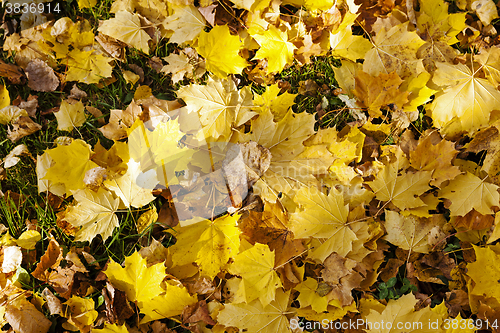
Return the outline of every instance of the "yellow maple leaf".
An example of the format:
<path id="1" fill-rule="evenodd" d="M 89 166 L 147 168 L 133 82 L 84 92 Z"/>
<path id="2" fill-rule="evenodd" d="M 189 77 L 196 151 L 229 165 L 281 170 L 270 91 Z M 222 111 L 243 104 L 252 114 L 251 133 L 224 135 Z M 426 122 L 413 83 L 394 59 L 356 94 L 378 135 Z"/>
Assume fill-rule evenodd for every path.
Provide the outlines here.
<path id="1" fill-rule="evenodd" d="M 274 252 L 270 251 L 269 245 L 256 243 L 255 245 L 237 255 L 234 259 L 234 263 L 231 264 L 228 269 L 231 274 L 238 275 L 242 277 L 237 293 L 235 297 L 240 300 L 250 303 L 258 298 L 264 307 L 268 306 L 277 296 L 277 289 L 282 286 L 281 281 L 277 273 L 274 269 L 275 256 Z"/>
<path id="2" fill-rule="evenodd" d="M 143 174 L 140 169 L 140 163 L 136 162 L 132 159 L 127 162 L 128 168 L 125 174 L 113 179 L 105 180 L 104 185 L 115 193 L 122 201 L 126 207 L 131 207 L 139 208 L 149 203 L 155 199 L 151 191 L 158 183 L 155 170 L 150 170 Z"/>
<path id="3" fill-rule="evenodd" d="M 167 17 L 163 23 L 163 26 L 168 30 L 173 31 L 169 41 L 171 43 L 183 44 L 193 41 L 203 30 L 206 26 L 206 21 L 195 6 L 193 5 L 182 6 L 172 5 L 175 14 Z"/>
<path id="4" fill-rule="evenodd" d="M 440 227 L 446 223 L 445 218 L 441 215 L 435 215 L 431 218 L 418 218 L 412 215 L 404 217 L 396 212 L 387 210 L 385 212 L 386 219 L 384 224 L 387 234 L 384 239 L 393 244 L 405 250 L 421 253 L 429 253 L 431 247 L 428 242 L 428 236 L 432 229 L 436 227 Z"/>
<path id="5" fill-rule="evenodd" d="M 112 66 L 108 64 L 112 59 L 104 56 L 93 51 L 83 51 L 78 49 L 74 49 L 68 53 L 68 70 L 66 74 L 66 81 L 76 81 L 86 83 L 88 84 L 97 83 L 103 78 L 111 77 L 112 73 Z"/>
<path id="6" fill-rule="evenodd" d="M 210 78 L 206 85 L 196 85 L 184 86 L 177 92 L 177 96 L 185 101 L 189 112 L 197 112 L 206 137 L 228 139 L 232 132 L 232 128 L 240 126 L 254 116 L 256 112 L 250 111 L 253 107 L 252 94 L 248 87 L 238 90 L 233 80 L 223 80 Z"/>
<path id="7" fill-rule="evenodd" d="M 78 139 L 73 141 L 69 146 L 62 145 L 46 151 L 52 160 L 51 165 L 42 179 L 51 181 L 53 184 L 60 183 L 64 184 L 67 192 L 77 190 L 85 187 L 83 180 L 86 172 L 91 169 L 97 167 L 98 165 L 91 161 L 90 158 L 92 151 L 89 145 L 80 139 Z M 71 164 L 67 162 L 71 160 Z"/>
<path id="8" fill-rule="evenodd" d="M 177 119 L 160 122 L 152 132 L 145 128 L 145 124 L 138 118 L 128 131 L 129 149 L 130 156 L 134 161 L 139 161 L 143 172 L 141 178 L 150 189 L 154 188 L 153 182 L 157 179 L 163 186 L 173 185 L 176 178 L 175 172 L 186 169 L 195 151 L 193 147 L 181 146 L 179 143 L 186 133 L 180 132 L 180 126 Z M 136 177 L 140 174 L 138 169 L 133 169 Z"/>
<path id="9" fill-rule="evenodd" d="M 330 45 L 332 49 L 332 54 L 337 57 L 342 57 L 354 61 L 364 58 L 365 55 L 372 47 L 371 43 L 368 40 L 361 36 L 353 35 L 349 27 L 348 29 L 339 31 L 339 32 L 330 35 Z"/>
<path id="10" fill-rule="evenodd" d="M 327 310 L 328 305 L 329 301 L 325 294 L 321 295 L 318 292 L 318 281 L 308 276 L 307 279 L 296 286 L 294 290 L 298 290 L 300 294 L 297 298 L 300 304 L 300 308 L 304 308 L 312 305 L 312 310 L 318 313 L 321 313 Z"/>
<path id="11" fill-rule="evenodd" d="M 192 305 L 198 302 L 196 295 L 190 295 L 186 288 L 180 284 L 176 284 L 167 281 L 165 292 L 149 300 L 139 303 L 140 312 L 145 315 L 141 320 L 139 324 L 142 324 L 151 321 L 179 315 L 183 313 L 185 307 Z"/>
<path id="12" fill-rule="evenodd" d="M 332 0 L 285 0 L 284 2 L 283 0 L 283 5 L 287 4 L 291 4 L 299 8 L 303 6 L 308 10 L 312 11 L 323 10 L 325 11 L 329 9 L 334 5 L 334 1 Z"/>
<path id="13" fill-rule="evenodd" d="M 138 15 L 125 11 L 117 11 L 114 18 L 104 21 L 98 29 L 99 32 L 119 40 L 148 54 L 149 52 L 149 47 L 148 42 L 151 38 L 144 30 L 144 29 L 141 25 L 140 19 Z"/>
<path id="14" fill-rule="evenodd" d="M 497 264 L 500 259 L 498 248 L 498 246 L 487 246 L 483 248 L 473 245 L 476 257 L 475 261 L 467 264 L 467 275 L 471 277 L 473 283 L 468 285 L 470 294 L 481 296 L 492 297 L 499 301 L 500 301 L 500 289 L 498 286 L 498 281 L 500 278 L 500 269 Z"/>
<path id="15" fill-rule="evenodd" d="M 155 264 L 148 267 L 147 262 L 138 252 L 134 252 L 133 254 L 125 258 L 124 267 L 110 259 L 106 270 L 103 271 L 113 286 L 125 292 L 129 301 L 133 302 L 137 301 L 140 307 L 144 303 L 151 301 L 154 297 L 158 296 L 165 291 L 160 285 L 166 275 L 164 263 Z"/>
<path id="16" fill-rule="evenodd" d="M 270 110 L 274 116 L 274 120 L 278 122 L 285 117 L 290 107 L 295 104 L 294 100 L 297 94 L 291 94 L 285 91 L 284 93 L 280 94 L 280 89 L 277 83 L 266 87 L 266 91 L 261 95 L 256 95 L 254 98 L 254 104 L 258 107 L 257 112 L 262 114 L 266 110 Z"/>
<path id="17" fill-rule="evenodd" d="M 118 218 L 115 214 L 119 207 L 120 202 L 118 198 L 114 198 L 110 192 L 100 187 L 97 193 L 89 189 L 80 190 L 73 194 L 74 199 L 79 203 L 75 206 L 69 207 L 64 216 L 64 220 L 75 227 L 80 227 L 75 236 L 75 241 L 91 241 L 99 233 L 105 241 L 112 233 L 114 229 L 119 226 Z"/>
<path id="18" fill-rule="evenodd" d="M 376 195 L 376 198 L 381 201 L 391 201 L 394 205 L 403 210 L 409 208 L 414 208 L 426 205 L 421 199 L 415 196 L 421 195 L 430 188 L 429 183 L 431 179 L 432 171 L 420 171 L 413 173 L 404 173 L 398 176 L 399 170 L 407 167 L 409 163 L 398 146 L 396 153 L 396 161 L 385 166 L 378 174 L 374 181 L 367 183 Z"/>
<path id="19" fill-rule="evenodd" d="M 486 79 L 477 76 L 480 71 L 478 70 L 471 71 L 469 67 L 460 63 L 456 65 L 445 63 L 436 63 L 437 69 L 432 79 L 433 83 L 444 88 L 443 90 L 437 93 L 433 102 L 428 108 L 428 111 L 433 120 L 435 126 L 439 128 L 444 135 L 452 137 L 464 131 L 470 134 L 487 125 L 492 111 L 497 109 L 500 102 L 500 91 Z"/>
<path id="20" fill-rule="evenodd" d="M 448 12 L 448 3 L 442 0 L 435 1 L 421 1 L 420 11 L 418 12 L 417 23 L 418 31 L 422 32 L 421 37 L 427 42 L 421 46 L 417 52 L 417 56 L 423 60 L 424 65 L 429 72 L 435 72 L 435 62 L 453 62 L 457 54 L 451 46 L 459 41 L 455 36 L 466 28 L 465 17 L 466 13 L 454 13 L 452 14 Z"/>
<path id="21" fill-rule="evenodd" d="M 355 234 L 346 223 L 349 210 L 348 205 L 344 205 L 343 195 L 333 188 L 328 196 L 320 192 L 315 188 L 301 188 L 296 194 L 293 199 L 299 205 L 299 209 L 294 213 L 292 213 L 290 218 L 291 228 L 294 234 L 295 238 L 304 238 L 311 237 L 328 239 L 316 251 L 332 253 L 334 251 L 344 257 L 352 248 L 352 242 L 357 238 Z"/>
<path id="22" fill-rule="evenodd" d="M 292 43 L 288 41 L 288 35 L 286 31 L 284 32 L 272 25 L 270 25 L 268 30 L 251 35 L 259 43 L 260 47 L 255 56 L 254 59 L 267 59 L 268 62 L 267 67 L 267 73 L 279 72 L 284 69 L 285 65 L 293 63 L 294 55 L 293 53 L 296 48 Z"/>
<path id="23" fill-rule="evenodd" d="M 404 79 L 412 75 L 417 75 L 423 71 L 422 61 L 416 58 L 416 51 L 425 43 L 418 35 L 415 31 L 409 31 L 408 26 L 409 22 L 405 22 L 388 29 L 382 28 L 372 40 L 373 48 L 366 53 L 365 59 L 363 65 L 363 71 L 371 75 L 375 76 L 381 73 L 390 74 L 388 73 L 396 72 L 400 78 Z"/>
<path id="24" fill-rule="evenodd" d="M 243 46 L 243 42 L 236 36 L 231 35 L 229 28 L 226 24 L 222 26 L 216 26 L 208 33 L 202 31 L 198 38 L 198 44 L 196 48 L 199 54 L 205 58 L 206 64 L 206 68 L 220 78 L 226 78 L 228 74 L 241 74 L 242 70 L 248 65 L 247 61 L 237 54 Z"/>
<path id="25" fill-rule="evenodd" d="M 194 224 L 183 227 L 177 228 L 175 236 L 177 240 L 176 244 L 171 247 L 172 251 L 172 261 L 174 266 L 179 266 L 191 263 L 196 262 L 200 268 L 201 274 L 213 279 L 219 272 L 227 267 L 229 258 L 235 257 L 238 252 L 240 242 L 239 238 L 240 232 L 237 225 L 239 215 L 235 214 L 234 216 L 228 215 L 218 218 L 213 221 L 207 220 Z"/>
<path id="26" fill-rule="evenodd" d="M 314 126 L 315 120 L 313 115 L 306 113 L 295 114 L 291 109 L 288 109 L 283 118 L 277 122 L 274 121 L 274 116 L 270 110 L 266 110 L 259 115 L 260 116 L 251 122 L 251 132 L 245 135 L 243 140 L 248 141 L 254 141 L 270 150 L 274 161 L 281 161 L 285 156 L 296 155 L 300 154 L 306 148 L 301 144 L 314 133 Z"/>
<path id="27" fill-rule="evenodd" d="M 370 115 L 375 117 L 382 116 L 381 108 L 393 103 L 400 110 L 408 100 L 407 98 L 408 92 L 403 92 L 399 90 L 399 87 L 403 81 L 395 72 L 389 73 L 390 74 L 381 73 L 376 77 L 362 71 L 358 71 L 355 81 L 355 88 L 352 93 L 367 107 Z"/>
<path id="28" fill-rule="evenodd" d="M 412 293 L 400 297 L 398 300 L 391 299 L 385 307 L 380 308 L 367 302 L 362 302 L 364 309 L 362 316 L 364 323 L 364 327 L 366 331 L 371 333 L 394 332 L 402 333 L 404 332 L 432 333 L 438 331 L 441 326 L 442 321 L 442 317 L 433 311 L 429 306 L 417 311 L 413 310 L 418 301 Z M 429 325 L 435 322 L 437 323 L 436 327 Z"/>
<path id="29" fill-rule="evenodd" d="M 266 332 L 270 332 L 291 333 L 290 323 L 287 316 L 293 314 L 293 310 L 289 306 L 289 301 L 290 295 L 278 289 L 275 297 L 268 305 L 264 306 L 257 300 L 253 301 L 248 304 L 225 304 L 224 309 L 219 312 L 217 319 L 219 323 L 228 327 L 237 327 L 240 329 L 247 329 L 248 332 L 261 332 L 264 328 Z"/>
<path id="30" fill-rule="evenodd" d="M 500 188 L 496 185 L 485 182 L 485 179 L 482 179 L 466 171 L 466 174 L 460 175 L 450 181 L 450 183 L 439 191 L 439 197 L 451 200 L 451 205 L 449 208 L 451 212 L 451 216 L 464 216 L 473 209 L 482 214 L 485 215 L 494 213 L 492 207 L 499 207 L 500 194 L 496 191 Z"/>
<path id="31" fill-rule="evenodd" d="M 69 104 L 66 100 L 62 100 L 59 111 L 54 113 L 58 122 L 57 130 L 72 131 L 74 127 L 78 127 L 84 124 L 86 119 L 84 109 L 83 103 L 80 101 L 74 104 Z"/>

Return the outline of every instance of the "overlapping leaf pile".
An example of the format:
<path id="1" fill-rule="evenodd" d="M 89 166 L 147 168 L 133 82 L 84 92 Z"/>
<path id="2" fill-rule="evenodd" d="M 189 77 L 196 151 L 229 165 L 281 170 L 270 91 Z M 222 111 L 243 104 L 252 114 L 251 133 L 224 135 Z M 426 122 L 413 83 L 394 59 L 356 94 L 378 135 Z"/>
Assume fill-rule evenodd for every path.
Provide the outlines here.
<path id="1" fill-rule="evenodd" d="M 60 90 L 63 97 L 55 118 L 58 130 L 69 132 L 35 159 L 39 192 L 51 198 L 73 198 L 57 215 L 57 227 L 74 240 L 92 242 L 97 236 L 110 243 L 127 212 L 144 211 L 136 223 L 138 234 L 161 225 L 164 229 L 122 263 L 109 260 L 103 268 L 84 247 L 63 248 L 56 236 L 45 240 L 44 255 L 33 260 L 33 250 L 40 241 L 39 227 L 33 221 L 17 240 L 3 230 L 0 280 L 4 329 L 17 332 L 46 332 L 61 329 L 86 332 L 170 332 L 171 323 L 178 323 L 174 331 L 213 332 L 294 332 L 315 322 L 354 322 L 389 323 L 400 332 L 473 332 L 479 325 L 500 332 L 500 270 L 495 267 L 500 259 L 499 170 L 500 51 L 494 21 L 499 16 L 492 0 L 400 2 L 277 0 L 214 2 L 116 0 L 111 7 L 113 17 L 94 26 L 87 20 L 75 22 L 66 17 L 52 22 L 42 15 L 22 16 L 20 33 L 9 33 L 2 46 L 16 62 L 1 69 L 11 83 L 2 87 L 0 122 L 8 127 L 8 138 L 14 142 L 41 129 L 35 121 L 38 110 L 37 98 L 9 100 L 24 71 L 31 89 L 41 93 Z M 109 149 L 87 143 L 77 132 L 89 116 L 102 117 L 101 111 L 85 105 L 86 94 L 75 85 L 69 94 L 68 83 L 110 85 L 116 78 L 113 68 L 133 47 L 148 55 L 164 39 L 179 46 L 163 60 L 150 55 L 150 65 L 183 85 L 177 92 L 178 101 L 158 100 L 147 86 L 139 86 L 126 110 L 113 110 L 99 131 L 113 142 Z M 303 65 L 324 54 L 341 59 L 335 71 L 341 97 L 356 120 L 342 128 L 315 128 L 315 115 L 292 111 L 295 95 L 281 91 L 273 77 L 295 61 Z M 3 159 L 3 168 L 14 168 L 20 157 L 31 153 L 21 144 Z M 254 94 L 248 85 L 241 86 L 240 75 L 267 88 L 262 95 Z M 434 127 L 418 134 L 409 124 L 424 120 L 424 112 Z M 142 80 L 140 69 L 119 74 L 133 84 Z M 347 326 L 350 332 L 386 332 L 379 327 Z M 22 283 L 32 280 L 48 286 L 39 294 Z M 401 329 L 397 323 L 422 323 L 415 330 Z M 80 8 L 98 7 L 97 2 L 77 1 Z M 170 238 L 176 243 L 166 249 L 161 242 Z M 204 76 L 207 82 L 184 84 Z M 446 253 L 453 247 L 461 251 L 458 255 Z M 22 263 L 37 262 L 31 271 Z M 101 272 L 92 280 L 90 272 Z"/>

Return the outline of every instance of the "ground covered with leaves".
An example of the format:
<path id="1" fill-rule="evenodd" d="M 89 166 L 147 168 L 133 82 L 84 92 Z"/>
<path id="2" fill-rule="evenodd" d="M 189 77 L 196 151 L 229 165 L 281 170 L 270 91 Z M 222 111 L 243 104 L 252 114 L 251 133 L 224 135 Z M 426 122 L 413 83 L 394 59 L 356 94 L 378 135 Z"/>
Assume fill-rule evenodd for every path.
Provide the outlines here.
<path id="1" fill-rule="evenodd" d="M 497 4 L 491 0 L 386 0 L 221 0 L 103 0 L 80 0 L 27 3 L 11 0 L 3 4 L 0 101 L 0 327 L 2 332 L 35 333 L 72 331 L 91 332 L 353 332 L 500 332 L 500 192 L 500 43 Z"/>

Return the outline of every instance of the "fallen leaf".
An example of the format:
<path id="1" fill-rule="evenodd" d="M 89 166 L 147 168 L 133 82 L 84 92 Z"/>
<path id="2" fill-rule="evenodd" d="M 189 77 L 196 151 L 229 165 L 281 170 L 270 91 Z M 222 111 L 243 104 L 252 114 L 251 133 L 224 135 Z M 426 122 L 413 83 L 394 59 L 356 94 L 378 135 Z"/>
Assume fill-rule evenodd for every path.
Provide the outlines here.
<path id="1" fill-rule="evenodd" d="M 118 198 L 115 199 L 111 193 L 101 188 L 96 192 L 88 189 L 79 190 L 72 195 L 78 203 L 76 206 L 69 206 L 64 216 L 64 220 L 79 229 L 75 236 L 75 240 L 80 241 L 91 240 L 99 234 L 105 240 L 110 237 L 113 231 L 119 224 L 118 217 L 114 214 L 118 209 L 120 202 Z"/>
<path id="2" fill-rule="evenodd" d="M 198 38 L 198 45 L 196 49 L 200 55 L 204 57 L 206 62 L 206 69 L 221 78 L 226 78 L 228 74 L 241 74 L 242 70 L 249 64 L 238 53 L 243 45 L 238 36 L 231 35 L 228 25 L 214 27 L 209 33 L 201 32 Z"/>
<path id="3" fill-rule="evenodd" d="M 13 143 L 20 139 L 24 137 L 34 133 L 40 130 L 42 126 L 36 123 L 30 118 L 26 116 L 22 116 L 15 120 L 11 124 L 12 128 L 8 127 L 7 132 L 7 136 Z"/>
<path id="4" fill-rule="evenodd" d="M 53 69 L 50 67 L 43 61 L 39 59 L 33 59 L 28 65 L 25 70 L 27 74 L 28 78 L 28 85 L 32 90 L 45 92 L 54 91 L 58 87 L 60 82 L 58 78 L 55 74 Z"/>
<path id="5" fill-rule="evenodd" d="M 126 11 L 119 11 L 115 13 L 115 18 L 104 21 L 98 29 L 99 32 L 121 41 L 142 51 L 147 54 L 149 53 L 149 47 L 148 42 L 151 38 L 145 31 L 141 24 L 140 19 L 138 14 L 133 14 Z"/>
<path id="6" fill-rule="evenodd" d="M 439 192 L 439 197 L 451 200 L 451 207 L 450 205 L 451 216 L 464 216 L 473 209 L 484 215 L 493 214 L 493 210 L 492 207 L 499 207 L 500 194 L 497 192 L 498 186 L 485 182 L 485 179 L 481 179 L 467 171 L 466 173 L 458 176 L 450 182 L 448 186 L 442 188 Z"/>
<path id="7" fill-rule="evenodd" d="M 296 48 L 288 39 L 288 33 L 280 30 L 271 24 L 267 30 L 258 33 L 251 36 L 259 43 L 260 47 L 253 59 L 268 59 L 267 73 L 279 72 L 283 70 L 287 64 L 291 64 L 294 58 L 293 53 Z"/>
<path id="8" fill-rule="evenodd" d="M 59 109 L 59 111 L 54 113 L 55 116 L 58 122 L 58 130 L 68 131 L 72 131 L 74 127 L 80 127 L 85 123 L 86 119 L 83 103 L 80 101 L 71 105 L 67 100 L 63 100 Z"/>

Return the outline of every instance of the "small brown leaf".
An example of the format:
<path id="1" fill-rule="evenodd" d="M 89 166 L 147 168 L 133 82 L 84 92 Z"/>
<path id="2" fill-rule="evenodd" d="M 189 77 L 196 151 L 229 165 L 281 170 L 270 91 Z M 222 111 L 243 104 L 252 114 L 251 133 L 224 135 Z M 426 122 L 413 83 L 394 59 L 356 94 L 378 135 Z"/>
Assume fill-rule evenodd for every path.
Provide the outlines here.
<path id="1" fill-rule="evenodd" d="M 9 127 L 7 131 L 8 132 L 7 136 L 12 142 L 16 142 L 18 140 L 39 130 L 43 127 L 36 123 L 30 118 L 25 116 L 21 116 L 16 120 L 12 124 L 12 129 Z"/>
<path id="2" fill-rule="evenodd" d="M 35 117 L 36 115 L 36 111 L 38 107 L 38 96 L 34 95 L 30 95 L 27 101 L 21 101 L 18 106 L 21 109 L 27 110 L 26 111 L 30 117 Z"/>
<path id="3" fill-rule="evenodd" d="M 60 82 L 58 78 L 55 74 L 53 69 L 50 67 L 43 61 L 39 59 L 35 59 L 30 62 L 26 68 L 26 72 L 28 77 L 28 86 L 32 89 L 36 91 L 46 92 L 53 91 L 58 87 Z"/>
<path id="4" fill-rule="evenodd" d="M 62 305 L 60 300 L 46 287 L 41 293 L 43 297 L 47 302 L 46 304 L 49 309 L 51 315 L 58 315 L 63 312 L 62 311 Z"/>
<path id="5" fill-rule="evenodd" d="M 107 319 L 111 323 L 116 323 L 123 324 L 124 320 L 130 318 L 135 312 L 130 305 L 127 299 L 126 293 L 115 288 L 108 282 L 106 282 L 106 288 L 102 292 L 105 302 L 105 311 Z"/>
<path id="6" fill-rule="evenodd" d="M 183 324 L 194 323 L 202 321 L 209 325 L 215 325 L 216 323 L 210 316 L 207 306 L 206 302 L 203 300 L 197 303 L 185 307 L 182 316 Z"/>
<path id="7" fill-rule="evenodd" d="M 42 281 L 46 281 L 48 277 L 48 269 L 53 267 L 59 264 L 62 259 L 62 255 L 60 247 L 57 241 L 51 239 L 45 253 L 41 258 L 35 270 L 32 274 L 37 279 Z"/>
<path id="8" fill-rule="evenodd" d="M 84 91 L 78 88 L 78 87 L 75 83 L 70 91 L 70 95 L 67 97 L 69 98 L 77 100 L 81 100 L 87 98 L 87 93 Z"/>
<path id="9" fill-rule="evenodd" d="M 14 84 L 21 84 L 25 76 L 21 68 L 18 66 L 11 64 L 7 64 L 2 61 L 0 63 L 0 76 L 2 77 L 6 77 Z"/>

